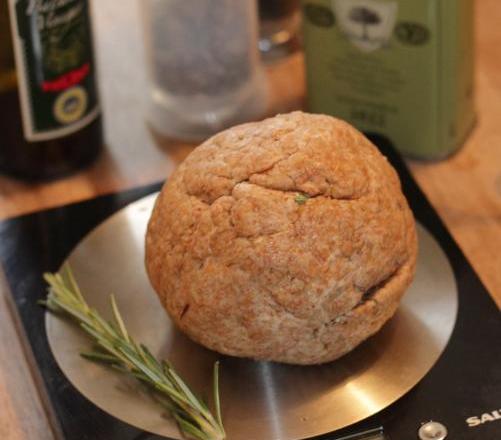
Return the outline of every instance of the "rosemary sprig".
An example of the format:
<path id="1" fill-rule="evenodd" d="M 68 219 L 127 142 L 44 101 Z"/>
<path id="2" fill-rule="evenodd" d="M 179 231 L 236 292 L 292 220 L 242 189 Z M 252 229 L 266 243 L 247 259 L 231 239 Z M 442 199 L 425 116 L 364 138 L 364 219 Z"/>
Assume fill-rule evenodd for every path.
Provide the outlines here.
<path id="1" fill-rule="evenodd" d="M 65 266 L 60 273 L 43 275 L 49 286 L 47 299 L 42 302 L 50 311 L 70 315 L 94 340 L 100 349 L 89 353 L 82 353 L 83 357 L 89 360 L 106 364 L 120 371 L 131 375 L 147 386 L 153 391 L 157 401 L 166 408 L 176 421 L 183 435 L 196 440 L 224 440 L 226 436 L 222 423 L 219 396 L 219 363 L 215 362 L 213 379 L 214 403 L 216 414 L 215 418 L 204 402 L 193 393 L 166 360 L 158 361 L 145 345 L 136 343 L 128 332 L 113 295 L 111 295 L 111 306 L 113 314 L 113 322 L 104 320 L 97 311 L 89 306 L 82 294 L 69 266 Z"/>

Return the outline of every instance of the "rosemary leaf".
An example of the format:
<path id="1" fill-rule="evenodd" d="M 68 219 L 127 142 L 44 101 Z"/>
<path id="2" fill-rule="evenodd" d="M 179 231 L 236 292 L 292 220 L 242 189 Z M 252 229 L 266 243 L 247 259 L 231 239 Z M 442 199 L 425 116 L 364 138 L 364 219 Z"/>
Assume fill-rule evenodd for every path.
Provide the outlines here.
<path id="1" fill-rule="evenodd" d="M 182 430 L 184 432 L 190 435 L 194 438 L 202 440 L 210 440 L 212 439 L 208 435 L 191 423 L 187 421 L 181 417 L 177 414 L 176 413 L 175 418 Z"/>
<path id="2" fill-rule="evenodd" d="M 115 298 L 112 294 L 110 297 L 111 299 L 111 303 L 114 317 L 117 325 L 120 330 L 121 333 L 123 338 L 128 342 L 129 342 L 129 337 L 122 318 L 118 309 Z"/>
<path id="3" fill-rule="evenodd" d="M 220 404 L 219 381 L 219 361 L 217 361 L 214 366 L 213 375 L 213 390 L 214 396 L 213 396 L 215 408 L 216 410 L 216 416 L 218 424 L 222 427 L 223 427 L 222 420 Z"/>
<path id="4" fill-rule="evenodd" d="M 117 361 L 115 356 L 105 354 L 96 352 L 84 352 L 79 354 L 86 359 L 92 361 L 105 364 L 112 365 L 116 364 Z"/>

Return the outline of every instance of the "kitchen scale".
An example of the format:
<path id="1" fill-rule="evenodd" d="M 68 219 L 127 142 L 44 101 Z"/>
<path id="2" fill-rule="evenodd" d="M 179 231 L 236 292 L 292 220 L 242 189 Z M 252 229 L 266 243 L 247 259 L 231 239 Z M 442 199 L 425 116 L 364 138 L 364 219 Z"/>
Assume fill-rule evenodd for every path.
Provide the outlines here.
<path id="1" fill-rule="evenodd" d="M 223 357 L 221 374 L 223 410 L 230 440 L 295 440 L 310 438 L 329 440 L 405 440 L 410 439 L 501 440 L 501 313 L 397 155 L 380 139 L 374 139 L 400 173 L 404 191 L 419 223 L 421 268 L 397 315 L 376 335 L 340 361 L 318 367 L 295 367 Z M 9 287 L 12 309 L 25 343 L 26 353 L 56 435 L 65 440 L 129 440 L 175 438 L 176 434 L 158 408 L 129 381 L 99 366 L 80 359 L 77 352 L 89 346 L 85 337 L 67 320 L 50 316 L 46 321 L 45 310 L 36 304 L 46 293 L 42 272 L 57 270 L 68 257 L 88 300 L 100 310 L 106 310 L 110 279 L 125 319 L 132 332 L 148 345 L 161 348 L 195 390 L 204 392 L 212 361 L 222 357 L 191 342 L 169 327 L 159 332 L 152 329 L 170 325 L 161 307 L 148 307 L 148 301 L 157 301 L 144 279 L 140 253 L 129 260 L 129 266 L 113 263 L 124 260 L 127 253 L 142 246 L 144 228 L 154 196 L 142 198 L 159 190 L 160 184 L 145 187 L 19 217 L 0 223 L 0 257 Z M 199 368 L 193 376 L 190 360 Z M 142 402 L 138 407 L 128 406 L 129 401 Z M 145 330 L 144 321 L 156 323 Z M 134 393 L 134 400 L 120 397 Z M 121 292 L 129 292 L 127 298 L 120 298 Z"/>

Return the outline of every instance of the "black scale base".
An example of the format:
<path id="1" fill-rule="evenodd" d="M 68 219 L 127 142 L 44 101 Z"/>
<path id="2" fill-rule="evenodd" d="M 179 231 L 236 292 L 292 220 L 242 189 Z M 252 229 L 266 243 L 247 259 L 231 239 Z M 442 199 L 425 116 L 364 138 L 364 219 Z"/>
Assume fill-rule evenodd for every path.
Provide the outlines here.
<path id="1" fill-rule="evenodd" d="M 419 438 L 417 432 L 421 424 L 430 420 L 439 421 L 447 427 L 449 440 L 501 440 L 501 314 L 483 285 L 410 175 L 402 161 L 382 139 L 373 139 L 399 172 L 404 190 L 417 219 L 431 232 L 447 254 L 454 270 L 459 292 L 459 306 L 458 317 L 452 337 L 441 358 L 420 383 L 404 397 L 383 411 L 349 428 L 322 436 L 316 439 L 369 438 L 356 434 L 379 427 L 384 427 L 384 434 L 369 437 L 375 439 L 407 440 Z M 46 294 L 42 273 L 57 270 L 70 252 L 85 235 L 110 215 L 130 203 L 160 188 L 160 183 L 145 187 L 23 216 L 0 223 L 0 258 L 10 290 L 13 308 L 21 332 L 26 339 L 27 356 L 32 360 L 34 376 L 38 376 L 41 394 L 45 396 L 56 431 L 66 440 L 130 440 L 161 439 L 155 435 L 141 431 L 106 414 L 80 395 L 66 379 L 56 364 L 48 345 L 44 324 L 44 311 L 36 302 Z"/>

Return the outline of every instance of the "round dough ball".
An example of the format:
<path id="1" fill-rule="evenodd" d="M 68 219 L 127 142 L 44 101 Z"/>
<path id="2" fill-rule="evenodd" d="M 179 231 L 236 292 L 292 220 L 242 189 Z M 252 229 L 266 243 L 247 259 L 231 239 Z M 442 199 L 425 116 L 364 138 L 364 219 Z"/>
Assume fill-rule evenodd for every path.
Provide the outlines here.
<path id="1" fill-rule="evenodd" d="M 224 354 L 296 364 L 316 364 L 333 360 L 348 352 L 377 331 L 394 313 L 414 274 L 417 250 L 414 218 L 402 193 L 397 174 L 383 155 L 359 132 L 347 123 L 329 116 L 294 112 L 255 123 L 247 123 L 219 133 L 194 150 L 172 175 L 158 197 L 148 228 L 146 240 L 146 265 L 151 282 L 167 312 L 178 327 L 196 342 Z"/>

